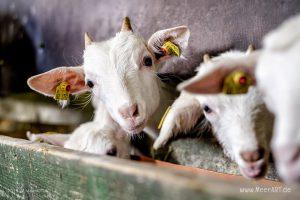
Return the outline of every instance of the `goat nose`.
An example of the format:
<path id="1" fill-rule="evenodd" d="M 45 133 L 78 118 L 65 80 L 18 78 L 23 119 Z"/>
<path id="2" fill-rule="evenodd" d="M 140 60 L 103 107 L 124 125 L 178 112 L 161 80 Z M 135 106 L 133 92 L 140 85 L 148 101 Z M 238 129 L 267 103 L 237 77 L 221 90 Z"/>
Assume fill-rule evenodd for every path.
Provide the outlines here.
<path id="1" fill-rule="evenodd" d="M 137 117 L 139 113 L 138 112 L 138 108 L 137 104 L 133 104 L 129 106 L 124 106 L 119 109 L 119 113 L 120 113 L 122 117 L 126 119 L 129 118 Z"/>
<path id="2" fill-rule="evenodd" d="M 263 158 L 264 156 L 265 151 L 263 150 L 265 149 L 261 148 L 260 149 L 253 151 L 246 151 L 241 153 L 241 156 L 244 161 L 249 162 L 254 162 L 259 160 Z"/>

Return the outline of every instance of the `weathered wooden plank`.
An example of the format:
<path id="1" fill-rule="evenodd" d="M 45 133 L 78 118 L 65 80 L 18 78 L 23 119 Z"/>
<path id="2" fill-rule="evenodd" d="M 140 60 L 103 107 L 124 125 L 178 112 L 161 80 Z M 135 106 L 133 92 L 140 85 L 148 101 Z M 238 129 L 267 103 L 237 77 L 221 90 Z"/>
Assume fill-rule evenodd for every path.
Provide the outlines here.
<path id="1" fill-rule="evenodd" d="M 263 183 L 252 182 L 245 180 L 226 179 L 208 175 L 195 173 L 164 167 L 158 167 L 148 163 L 144 163 L 104 156 L 100 156 L 68 150 L 50 145 L 30 142 L 25 140 L 11 138 L 4 136 L 0 136 L 0 199 L 114 199 L 206 199 L 287 199 L 285 198 L 295 199 L 300 197 L 298 188 L 291 188 L 292 192 L 288 194 L 282 193 L 249 193 L 247 194 L 239 192 L 241 187 L 253 188 L 258 185 L 262 187 L 271 187 L 274 182 Z M 281 186 L 276 183 L 275 186 Z"/>

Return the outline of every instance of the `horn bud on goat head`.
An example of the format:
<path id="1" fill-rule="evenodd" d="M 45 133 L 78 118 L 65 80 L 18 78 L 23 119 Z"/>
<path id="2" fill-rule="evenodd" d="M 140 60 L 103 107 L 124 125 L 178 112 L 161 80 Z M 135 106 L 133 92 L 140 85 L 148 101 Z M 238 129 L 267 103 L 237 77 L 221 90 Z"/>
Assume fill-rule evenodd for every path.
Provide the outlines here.
<path id="1" fill-rule="evenodd" d="M 129 17 L 125 17 L 123 20 L 121 30 L 121 32 L 126 31 L 132 31 L 132 29 Z"/>
<path id="2" fill-rule="evenodd" d="M 203 59 L 204 63 L 208 63 L 210 60 L 210 58 L 209 53 L 208 55 L 207 53 L 203 55 Z"/>
<path id="3" fill-rule="evenodd" d="M 87 32 L 86 32 L 84 36 L 85 43 L 85 47 L 87 47 L 87 46 L 92 44 L 93 41 Z"/>
<path id="4" fill-rule="evenodd" d="M 251 44 L 250 44 L 247 49 L 246 53 L 247 55 L 251 53 L 255 50 L 255 47 Z"/>

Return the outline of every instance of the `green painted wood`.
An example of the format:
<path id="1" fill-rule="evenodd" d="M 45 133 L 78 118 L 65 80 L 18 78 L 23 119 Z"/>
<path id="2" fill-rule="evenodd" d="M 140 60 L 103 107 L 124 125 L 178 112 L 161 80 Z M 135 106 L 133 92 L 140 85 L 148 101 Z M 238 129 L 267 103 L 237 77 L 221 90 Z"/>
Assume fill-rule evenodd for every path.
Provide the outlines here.
<path id="1" fill-rule="evenodd" d="M 99 199 L 103 200 L 108 199 L 143 199 L 141 200 L 153 199 L 221 199 L 286 199 L 286 194 L 265 193 L 240 193 L 240 187 L 255 187 L 257 183 L 246 181 L 225 180 L 220 178 L 156 166 L 150 164 L 104 156 L 101 156 L 69 150 L 45 144 L 35 143 L 25 140 L 12 138 L 4 136 L 0 136 L 0 199 L 34 199 L 38 200 L 43 199 L 86 199 L 90 200 Z M 299 190 L 294 189 L 289 195 L 290 199 L 299 199 Z"/>

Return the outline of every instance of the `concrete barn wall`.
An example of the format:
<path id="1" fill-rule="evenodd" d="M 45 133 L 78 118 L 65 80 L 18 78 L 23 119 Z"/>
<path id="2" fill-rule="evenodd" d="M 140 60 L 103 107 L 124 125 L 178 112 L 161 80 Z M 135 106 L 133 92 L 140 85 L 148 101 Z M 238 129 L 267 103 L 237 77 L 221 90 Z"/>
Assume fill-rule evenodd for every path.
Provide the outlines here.
<path id="1" fill-rule="evenodd" d="M 44 71 L 59 65 L 70 65 L 81 64 L 82 60 L 83 40 L 83 32 L 88 31 L 97 40 L 103 40 L 112 37 L 120 28 L 121 19 L 127 15 L 132 19 L 133 28 L 147 38 L 155 31 L 161 29 L 179 25 L 188 25 L 191 30 L 191 37 L 189 49 L 187 54 L 188 60 L 178 64 L 181 72 L 191 72 L 193 68 L 200 63 L 202 54 L 208 52 L 218 52 L 230 48 L 245 49 L 250 42 L 259 47 L 263 35 L 277 26 L 288 17 L 300 12 L 300 1 L 296 0 L 274 0 L 270 1 L 252 0 L 243 0 L 239 1 L 229 0 L 154 0 L 150 1 L 144 0 L 114 0 L 110 1 L 100 0 L 19 0 L 0 0 L 0 12 L 10 14 L 17 18 L 24 24 L 36 47 L 38 70 Z M 190 70 L 185 71 L 181 69 L 187 65 Z"/>

